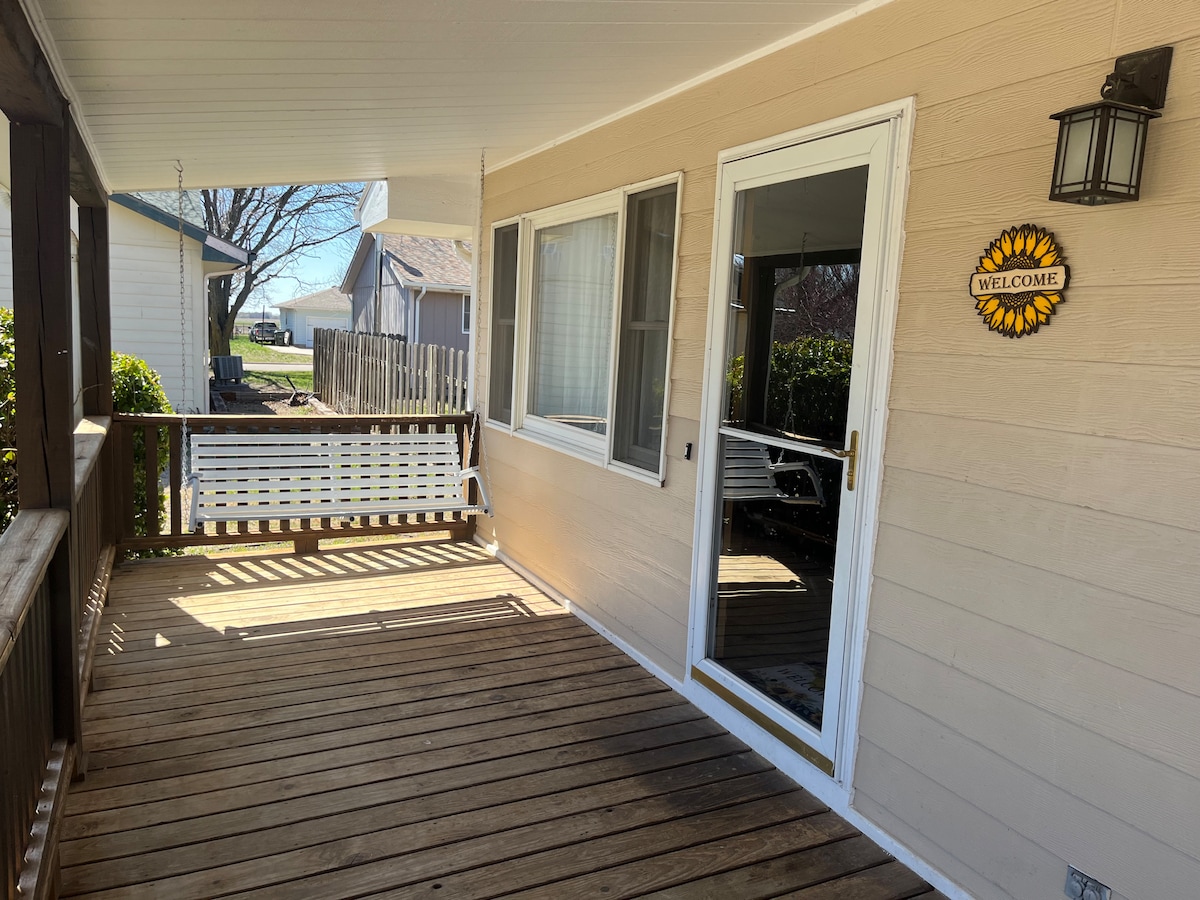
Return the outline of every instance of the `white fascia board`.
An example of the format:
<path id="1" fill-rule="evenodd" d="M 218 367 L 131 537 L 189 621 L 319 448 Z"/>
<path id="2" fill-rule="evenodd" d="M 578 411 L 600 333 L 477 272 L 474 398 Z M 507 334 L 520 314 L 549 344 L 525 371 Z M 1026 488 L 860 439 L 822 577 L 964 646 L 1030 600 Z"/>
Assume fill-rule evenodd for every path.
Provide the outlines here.
<path id="1" fill-rule="evenodd" d="M 249 263 L 250 259 L 249 253 L 246 249 L 225 240 L 214 235 L 209 235 L 205 240 L 206 246 L 212 248 L 225 255 L 233 258 L 239 260 L 239 264 L 230 264 L 238 267 Z"/>
<path id="2" fill-rule="evenodd" d="M 376 221 L 386 217 L 386 210 L 388 190 L 386 181 L 375 181 L 366 185 L 354 211 L 354 217 L 361 227 L 367 221 Z"/>
<path id="3" fill-rule="evenodd" d="M 472 176 L 431 175 L 389 178 L 372 198 L 363 198 L 360 223 L 364 232 L 407 235 L 468 241 L 472 239 L 477 212 L 477 183 Z"/>

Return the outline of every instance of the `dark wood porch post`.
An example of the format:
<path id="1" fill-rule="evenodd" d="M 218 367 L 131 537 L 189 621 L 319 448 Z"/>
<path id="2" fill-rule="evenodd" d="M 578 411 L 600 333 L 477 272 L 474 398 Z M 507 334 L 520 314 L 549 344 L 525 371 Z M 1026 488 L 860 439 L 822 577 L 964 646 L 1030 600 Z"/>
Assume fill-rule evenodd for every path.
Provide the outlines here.
<path id="1" fill-rule="evenodd" d="M 108 211 L 106 207 L 80 206 L 79 211 L 78 242 L 79 305 L 80 309 L 83 394 L 82 398 L 84 415 L 111 416 L 113 409 L 112 390 L 110 288 Z"/>
<path id="2" fill-rule="evenodd" d="M 91 206 L 80 205 L 78 216 L 78 249 L 80 335 L 83 415 L 111 417 L 113 413 L 111 347 L 110 274 L 108 210 L 105 205 Z M 116 459 L 110 423 L 110 435 L 98 464 L 102 470 L 100 520 L 101 542 L 106 545 L 116 542 Z"/>
<path id="3" fill-rule="evenodd" d="M 57 508 L 71 511 L 74 503 L 74 413 L 70 225 L 69 117 L 63 116 L 66 127 L 47 124 L 11 124 L 10 129 L 14 320 L 16 347 L 18 484 L 21 509 Z M 73 742 L 82 751 L 77 652 L 78 618 L 73 589 L 70 532 L 58 547 L 47 575 L 51 608 L 52 676 L 56 736 Z"/>

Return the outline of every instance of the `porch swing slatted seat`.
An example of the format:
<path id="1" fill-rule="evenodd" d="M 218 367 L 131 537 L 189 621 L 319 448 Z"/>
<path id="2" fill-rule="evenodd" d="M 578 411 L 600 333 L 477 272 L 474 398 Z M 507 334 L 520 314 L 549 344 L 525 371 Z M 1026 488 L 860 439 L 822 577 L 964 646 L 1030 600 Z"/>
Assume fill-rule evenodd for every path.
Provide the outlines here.
<path id="1" fill-rule="evenodd" d="M 478 469 L 461 467 L 459 436 L 453 432 L 387 434 L 194 434 L 190 437 L 192 490 L 189 529 L 194 532 L 202 523 L 447 513 L 490 514 L 489 500 Z M 470 503 L 467 487 L 472 479 L 477 484 L 480 502 Z"/>
<path id="2" fill-rule="evenodd" d="M 810 462 L 772 462 L 766 446 L 750 440 L 728 437 L 725 442 L 723 489 L 724 499 L 733 501 L 774 500 L 791 505 L 826 505 L 819 475 Z M 777 482 L 777 476 L 786 472 L 802 473 L 811 485 L 813 493 L 797 495 L 782 489 Z"/>

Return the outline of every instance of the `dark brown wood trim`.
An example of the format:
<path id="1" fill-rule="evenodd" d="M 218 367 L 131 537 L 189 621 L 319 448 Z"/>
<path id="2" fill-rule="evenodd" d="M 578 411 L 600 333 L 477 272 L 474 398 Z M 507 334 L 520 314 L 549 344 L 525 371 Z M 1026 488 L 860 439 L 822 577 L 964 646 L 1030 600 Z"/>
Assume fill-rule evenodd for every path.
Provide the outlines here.
<path id="1" fill-rule="evenodd" d="M 105 208 L 79 207 L 79 251 L 78 255 L 81 365 L 83 384 L 83 409 L 85 415 L 110 416 L 113 411 L 112 388 L 109 235 L 108 212 Z"/>
<path id="2" fill-rule="evenodd" d="M 108 546 L 102 552 L 91 581 L 84 616 L 84 622 L 80 632 L 79 652 L 80 696 L 81 709 L 85 702 L 91 681 L 91 674 L 95 656 L 96 645 L 104 607 L 107 602 L 108 591 L 115 563 L 116 550 L 115 546 Z"/>
<path id="3" fill-rule="evenodd" d="M 17 384 L 17 439 L 20 509 L 29 510 L 52 508 L 73 511 L 75 498 L 75 435 L 70 230 L 68 135 L 64 128 L 41 124 L 11 124 L 10 129 L 14 318 Z M 66 538 L 58 544 L 45 578 L 49 592 L 55 736 L 77 744 L 81 738 L 76 647 L 79 624 L 72 565 L 70 525 Z"/>
<path id="4" fill-rule="evenodd" d="M 0 671 L 2 671 L 39 588 L 45 577 L 56 547 L 63 541 L 70 519 L 64 511 L 43 510 L 19 513 L 0 537 Z"/>
<path id="5" fill-rule="evenodd" d="M 70 176 L 71 195 L 81 208 L 101 209 L 106 210 L 108 198 L 104 183 L 72 113 L 72 126 L 70 130 Z"/>
<path id="6" fill-rule="evenodd" d="M 355 428 L 389 427 L 412 425 L 424 428 L 470 425 L 473 414 L 419 415 L 339 415 L 312 417 L 251 416 L 210 414 L 184 416 L 176 414 L 142 413 L 134 414 L 116 412 L 113 417 L 117 421 L 144 423 L 158 422 L 160 427 L 185 420 L 192 431 L 207 427 L 236 427 L 240 429 L 265 428 L 285 428 L 316 433 L 351 431 Z"/>
<path id="7" fill-rule="evenodd" d="M 25 853 L 26 865 L 20 877 L 20 895 L 35 900 L 54 900 L 60 893 L 60 878 L 58 854 L 68 788 L 75 775 L 76 759 L 76 745 L 59 739 L 52 747 L 38 802 L 38 812 L 33 825 L 30 842 Z"/>
<path id="8" fill-rule="evenodd" d="M 73 497 L 74 414 L 73 399 L 70 216 L 65 132 L 51 125 L 11 125 L 11 154 L 14 321 L 17 352 L 17 432 L 20 502 L 21 508 L 70 508 Z"/>
<path id="9" fill-rule="evenodd" d="M 428 532 L 449 532 L 454 538 L 462 540 L 469 539 L 474 524 L 469 520 L 465 522 L 437 522 L 364 526 L 326 527 L 318 528 L 310 526 L 304 529 L 282 529 L 268 533 L 227 531 L 221 534 L 220 527 L 235 526 L 239 523 L 216 522 L 217 534 L 198 534 L 126 537 L 118 546 L 118 551 L 131 551 L 151 549 L 177 549 L 192 547 L 238 544 L 293 542 L 306 536 L 327 540 Z M 315 523 L 323 520 L 311 520 Z"/>
<path id="10" fill-rule="evenodd" d="M 61 126 L 65 120 L 66 101 L 59 88 L 52 70 L 30 25 L 19 0 L 0 0 L 0 108 L 11 122 L 27 124 L 47 124 Z"/>

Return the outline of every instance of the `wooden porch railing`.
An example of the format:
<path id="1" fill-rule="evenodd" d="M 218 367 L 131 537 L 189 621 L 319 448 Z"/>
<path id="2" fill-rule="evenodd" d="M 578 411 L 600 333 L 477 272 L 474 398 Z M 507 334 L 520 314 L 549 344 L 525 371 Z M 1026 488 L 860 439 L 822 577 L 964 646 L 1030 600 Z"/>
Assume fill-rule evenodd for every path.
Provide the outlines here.
<path id="1" fill-rule="evenodd" d="M 186 531 L 189 497 L 186 485 L 188 434 L 196 432 L 238 434 L 263 433 L 396 433 L 433 431 L 457 433 L 463 467 L 477 466 L 479 437 L 472 414 L 279 417 L 203 415 L 114 414 L 118 550 L 129 551 L 222 544 L 291 541 L 302 549 L 314 549 L 318 540 L 424 531 L 449 531 L 462 538 L 473 534 L 473 517 L 459 513 L 360 516 L 351 520 L 323 518 L 245 522 L 210 522 L 190 533 Z M 157 491 L 148 490 L 141 506 L 135 505 L 134 474 L 139 468 L 148 486 L 160 485 L 165 474 L 166 516 L 160 516 Z M 159 472 L 159 447 L 168 448 L 167 466 Z"/>
<path id="2" fill-rule="evenodd" d="M 75 499 L 70 532 L 73 580 L 72 591 L 79 628 L 77 667 L 80 679 L 80 704 L 82 708 L 88 690 L 92 662 L 100 620 L 116 555 L 115 520 L 113 515 L 114 479 L 112 424 L 110 417 L 88 417 L 77 427 L 75 435 Z"/>
<path id="3" fill-rule="evenodd" d="M 51 592 L 47 569 L 68 529 L 69 513 L 63 510 L 20 511 L 0 538 L 0 678 L 0 732 L 3 736 L 4 763 L 0 767 L 0 886 L 6 898 L 24 894 L 45 877 L 46 857 L 53 857 L 53 848 L 46 845 L 54 832 L 45 802 L 48 783 L 56 783 L 75 747 L 56 735 L 52 673 Z"/>
<path id="4" fill-rule="evenodd" d="M 422 414 L 451 414 L 465 411 L 467 399 L 466 353 L 441 346 L 411 343 L 395 336 L 364 334 L 317 328 L 314 333 L 314 353 L 313 362 L 314 392 L 321 401 L 338 413 L 359 415 Z"/>
<path id="5" fill-rule="evenodd" d="M 3 757 L 0 775 L 0 892 L 4 897 L 50 897 L 57 871 L 57 839 L 65 786 L 82 767 L 81 749 L 63 723 L 79 719 L 90 673 L 100 610 L 105 602 L 114 553 L 110 495 L 112 462 L 109 417 L 90 417 L 77 426 L 74 437 L 74 501 L 71 509 L 21 510 L 0 537 L 0 735 Z M 64 552 L 69 555 L 70 584 L 61 592 L 52 567 Z M 64 671 L 78 681 L 78 692 L 61 684 Z M 78 628 L 63 628 L 69 622 L 79 622 Z"/>

